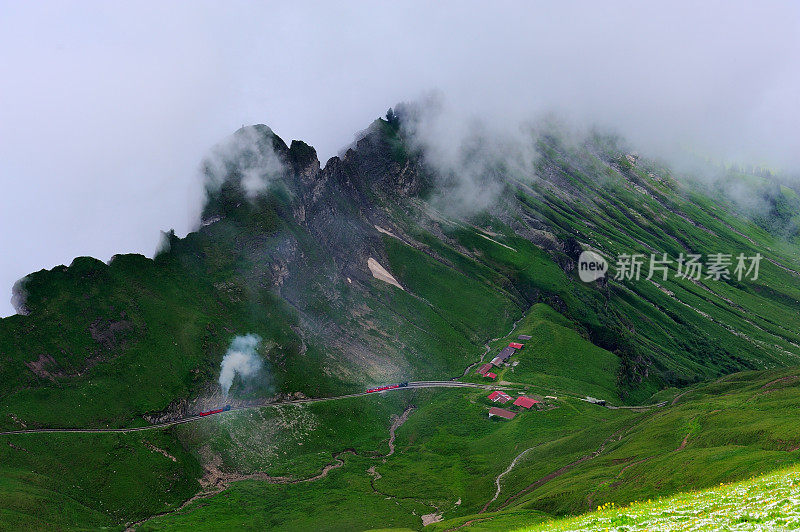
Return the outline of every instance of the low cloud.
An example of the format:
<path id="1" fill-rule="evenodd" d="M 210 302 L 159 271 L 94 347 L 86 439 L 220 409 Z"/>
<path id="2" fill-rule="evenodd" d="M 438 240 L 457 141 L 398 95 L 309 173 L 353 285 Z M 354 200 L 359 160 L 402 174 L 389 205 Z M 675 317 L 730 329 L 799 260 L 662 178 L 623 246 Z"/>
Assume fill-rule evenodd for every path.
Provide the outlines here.
<path id="1" fill-rule="evenodd" d="M 246 126 L 213 147 L 203 161 L 202 168 L 206 189 L 213 192 L 217 192 L 226 180 L 235 180 L 251 199 L 268 189 L 271 182 L 281 176 L 285 171 L 284 165 L 273 149 L 268 128 L 259 129 Z"/>
<path id="2" fill-rule="evenodd" d="M 623 135 L 644 155 L 665 155 L 677 160 L 686 150 L 714 160 L 756 164 L 793 171 L 800 168 L 797 127 L 800 115 L 800 3 L 788 1 L 635 2 L 631 1 L 500 2 L 406 2 L 396 5 L 372 2 L 346 5 L 233 3 L 223 6 L 201 0 L 144 8 L 133 5 L 99 9 L 91 4 L 20 3 L 0 16 L 0 50 L 8 51 L 0 84 L 0 171 L 5 187 L 0 203 L 0 291 L 0 315 L 12 312 L 7 293 L 14 281 L 28 273 L 88 254 L 105 260 L 120 252 L 153 253 L 160 231 L 174 227 L 180 236 L 195 226 L 203 191 L 194 171 L 206 148 L 243 124 L 266 123 L 285 139 L 305 139 L 325 161 L 389 106 L 435 89 L 447 96 L 450 107 L 481 120 L 490 134 L 515 132 L 519 124 L 551 111 L 583 125 L 595 124 Z M 470 177 L 457 202 L 468 205 L 495 184 Z M 264 186 L 263 174 L 244 172 L 244 187 L 253 194 Z M 481 173 L 473 166 L 449 165 L 453 172 Z M 452 152 L 440 152 L 445 166 Z M 486 149 L 506 149 L 504 143 Z"/>
<path id="3" fill-rule="evenodd" d="M 497 123 L 485 117 L 452 107 L 446 97 L 439 93 L 431 93 L 418 101 L 398 106 L 397 112 L 400 117 L 404 135 L 414 150 L 423 154 L 424 161 L 437 177 L 438 185 L 431 202 L 442 212 L 464 215 L 484 209 L 492 204 L 504 188 L 506 182 L 511 178 L 528 179 L 532 177 L 537 156 L 534 143 L 535 136 L 531 130 L 520 123 L 510 130 L 498 127 Z"/>
<path id="4" fill-rule="evenodd" d="M 26 277 L 19 280 L 13 285 L 11 303 L 16 313 L 20 315 L 26 315 L 30 314 L 30 310 L 27 306 L 27 301 L 28 293 L 25 287 L 25 282 L 27 281 L 27 277 Z"/>
<path id="5" fill-rule="evenodd" d="M 589 130 L 574 124 L 568 126 L 562 119 L 551 113 L 522 114 L 504 119 L 483 114 L 478 110 L 456 106 L 452 98 L 439 92 L 432 92 L 415 101 L 397 105 L 396 113 L 400 119 L 402 133 L 412 150 L 422 155 L 424 163 L 437 179 L 431 202 L 439 211 L 458 216 L 469 216 L 489 207 L 497 201 L 510 181 L 532 182 L 539 179 L 537 164 L 540 157 L 538 143 L 542 134 L 558 135 L 566 142 L 584 141 Z"/>

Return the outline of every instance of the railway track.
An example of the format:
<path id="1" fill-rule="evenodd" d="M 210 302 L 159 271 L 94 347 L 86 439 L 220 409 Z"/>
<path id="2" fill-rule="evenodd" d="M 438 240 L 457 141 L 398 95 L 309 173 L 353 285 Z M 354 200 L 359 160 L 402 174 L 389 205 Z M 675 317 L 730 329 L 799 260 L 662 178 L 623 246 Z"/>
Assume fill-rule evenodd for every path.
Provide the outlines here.
<path id="1" fill-rule="evenodd" d="M 105 433 L 128 433 L 154 430 L 192 422 L 230 412 L 293 404 L 305 404 L 338 400 L 365 396 L 377 393 L 383 393 L 416 388 L 467 388 L 494 389 L 504 389 L 498 386 L 456 381 L 409 381 L 408 386 L 388 389 L 377 392 L 364 391 L 340 396 L 299 399 L 232 407 L 228 410 L 211 414 L 189 416 L 174 420 L 138 427 L 114 428 L 48 428 L 26 429 L 7 431 L 0 431 L 0 436 L 25 434 L 70 433 L 96 434 Z"/>

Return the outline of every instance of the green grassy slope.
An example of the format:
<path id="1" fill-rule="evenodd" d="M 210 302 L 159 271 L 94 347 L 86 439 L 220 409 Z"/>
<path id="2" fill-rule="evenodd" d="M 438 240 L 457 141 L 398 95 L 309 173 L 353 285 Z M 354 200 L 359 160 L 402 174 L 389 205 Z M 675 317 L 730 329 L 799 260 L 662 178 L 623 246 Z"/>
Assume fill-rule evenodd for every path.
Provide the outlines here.
<path id="1" fill-rule="evenodd" d="M 576 330 L 576 326 L 545 304 L 537 304 L 529 311 L 511 334 L 494 343 L 498 348 L 517 340 L 516 335 L 523 334 L 533 337 L 524 342 L 526 347 L 513 358 L 519 362 L 518 366 L 503 368 L 498 371 L 498 380 L 505 382 L 524 383 L 539 394 L 564 393 L 580 397 L 588 395 L 603 398 L 617 398 L 617 376 L 619 368 L 619 359 L 611 353 L 590 343 Z M 474 376 L 475 380 L 480 380 L 480 376 Z"/>
<path id="2" fill-rule="evenodd" d="M 680 253 L 760 253 L 764 256 L 758 281 L 750 282 L 700 280 L 697 284 L 679 280 L 658 281 L 663 290 L 646 281 L 610 283 L 609 305 L 622 313 L 634 335 L 621 346 L 629 360 L 640 356 L 666 382 L 680 384 L 737 370 L 792 363 L 796 360 L 797 326 L 797 274 L 783 268 L 797 270 L 797 246 L 745 219 L 735 205 L 721 195 L 710 197 L 683 179 L 674 178 L 667 169 L 647 162 L 631 163 L 612 152 L 591 153 L 553 143 L 545 147 L 542 165 L 558 183 L 536 181 L 521 188 L 516 195 L 527 213 L 551 227 L 554 233 L 570 234 L 613 258 L 620 253 L 669 253 L 673 260 Z"/>
<path id="3" fill-rule="evenodd" d="M 800 456 L 800 430 L 794 420 L 797 402 L 800 397 L 798 368 L 788 370 L 739 373 L 676 395 L 667 406 L 633 414 L 623 431 L 615 435 L 600 455 L 542 484 L 531 487 L 532 479 L 540 477 L 524 474 L 525 462 L 537 460 L 537 453 L 528 454 L 504 483 L 503 494 L 487 515 L 474 515 L 448 521 L 442 528 L 477 518 L 482 519 L 481 528 L 503 529 L 507 514 L 523 524 L 526 512 L 531 511 L 530 519 L 537 520 L 544 514 L 556 515 L 573 514 L 612 504 L 619 506 L 642 500 L 653 499 L 691 488 L 705 488 L 762 474 L 773 469 L 795 464 Z M 557 464 L 551 463 L 550 470 L 555 472 Z M 492 525 L 495 514 L 500 520 Z"/>
<path id="4" fill-rule="evenodd" d="M 485 212 L 466 217 L 439 213 L 426 201 L 429 174 L 395 126 L 376 121 L 365 140 L 321 173 L 308 173 L 313 150 L 301 143 L 288 147 L 267 129 L 254 127 L 259 139 L 285 156 L 288 170 L 262 196 L 247 197 L 237 167 L 217 192 L 210 191 L 202 228 L 182 239 L 169 234 L 155 259 L 123 254 L 107 264 L 88 258 L 29 276 L 23 284 L 29 315 L 0 319 L 0 428 L 143 426 L 148 416 L 175 415 L 222 403 L 217 382 L 221 359 L 233 336 L 253 332 L 263 338 L 258 350 L 270 380 L 234 383 L 230 401 L 261 401 L 299 395 L 321 397 L 353 392 L 374 384 L 419 379 L 487 380 L 465 370 L 523 333 L 533 337 L 498 375 L 513 394 L 528 393 L 546 405 L 509 421 L 489 420 L 487 392 L 472 390 L 417 390 L 295 407 L 266 407 L 136 436 L 21 435 L 0 437 L 0 508 L 11 527 L 62 528 L 117 526 L 163 513 L 142 527 L 366 528 L 382 525 L 420 529 L 424 513 L 443 517 L 436 530 L 475 519 L 474 526 L 504 528 L 518 519 L 543 519 L 735 480 L 796 461 L 800 434 L 792 416 L 796 393 L 793 376 L 800 359 L 800 251 L 790 223 L 795 213 L 789 189 L 773 202 L 782 222 L 779 228 L 742 211 L 717 192 L 675 177 L 667 169 L 643 160 L 629 161 L 621 150 L 597 140 L 576 148 L 549 137 L 540 139 L 537 175 L 504 175 L 504 194 Z M 758 281 L 670 280 L 584 284 L 576 277 L 574 254 L 583 244 L 612 257 L 619 253 L 761 253 L 764 257 Z M 378 259 L 406 290 L 371 277 L 366 258 Z M 396 452 L 387 458 L 389 426 L 408 406 L 414 409 L 396 434 Z M 667 407 L 606 409 L 580 400 L 589 394 L 619 407 L 668 401 Z M 338 460 L 344 463 L 316 481 L 274 484 L 266 476 L 308 480 Z M 215 494 L 175 511 L 202 488 Z"/>
<path id="5" fill-rule="evenodd" d="M 4 359 L 0 402 L 5 413 L 1 422 L 4 427 L 37 426 L 121 426 L 129 424 L 145 413 L 162 409 L 178 398 L 190 397 L 216 379 L 220 361 L 234 332 L 259 334 L 275 347 L 274 357 L 299 351 L 300 340 L 291 328 L 297 319 L 277 300 L 266 293 L 264 301 L 243 303 L 231 300 L 204 279 L 190 276 L 177 266 L 157 263 L 140 256 L 119 256 L 108 266 L 92 259 L 77 259 L 70 267 L 34 275 L 26 285 L 33 312 L 30 316 L 15 316 L 1 321 L 0 334 Z M 337 390 L 336 378 L 317 379 L 319 359 L 312 359 L 313 350 L 306 354 L 306 365 L 281 367 L 277 359 L 273 373 L 279 387 L 295 386 L 309 394 Z M 30 367 L 40 361 L 41 370 Z"/>
<path id="6" fill-rule="evenodd" d="M 130 435 L 79 434 L 52 434 L 0 437 L 0 530 L 36 529 L 41 530 L 115 527 L 129 520 L 141 519 L 174 507 L 190 497 L 200 488 L 196 480 L 202 472 L 201 467 L 168 432 L 157 431 Z"/>
<path id="7" fill-rule="evenodd" d="M 698 492 L 690 492 L 667 498 L 636 503 L 623 507 L 609 505 L 600 507 L 594 512 L 579 517 L 552 521 L 548 520 L 536 526 L 525 523 L 525 517 L 519 516 L 506 522 L 507 529 L 559 531 L 578 530 L 601 530 L 622 529 L 631 531 L 684 530 L 707 530 L 734 529 L 738 530 L 795 529 L 800 525 L 800 507 L 798 503 L 800 473 L 796 467 L 736 483 L 722 484 L 718 487 Z"/>
<path id="8" fill-rule="evenodd" d="M 766 468 L 796 463 L 800 433 L 791 420 L 800 389 L 795 370 L 741 373 L 689 391 L 668 393 L 669 406 L 639 411 L 632 409 L 611 410 L 582 402 L 567 389 L 576 382 L 554 380 L 552 409 L 520 413 L 512 422 L 486 419 L 489 402 L 481 392 L 449 391 L 416 391 L 405 400 L 417 408 L 397 432 L 396 454 L 386 459 L 368 460 L 370 446 L 357 448 L 360 457 L 336 473 L 350 488 L 342 493 L 326 480 L 313 487 L 309 483 L 279 492 L 328 505 L 329 489 L 335 489 L 337 503 L 346 508 L 376 491 L 397 502 L 392 512 L 370 505 L 371 524 L 392 523 L 418 529 L 422 521 L 407 523 L 408 514 L 442 513 L 446 521 L 432 526 L 439 531 L 473 520 L 480 529 L 501 529 L 550 516 L 586 511 L 603 504 L 626 504 L 632 501 L 664 496 L 681 490 L 706 487 L 762 473 Z M 158 528 L 194 525 L 215 515 L 234 520 L 245 492 L 255 493 L 255 487 L 234 487 L 235 498 L 216 497 L 190 507 L 176 515 L 158 518 L 147 525 Z M 564 347 L 580 347 L 572 334 L 543 335 L 540 345 L 526 357 L 528 346 L 519 355 L 520 364 L 513 369 L 521 377 L 514 379 L 533 395 L 544 394 L 539 384 L 546 372 L 533 373 L 528 386 L 520 368 Z M 569 323 L 546 306 L 539 306 L 520 323 L 514 334 L 544 329 L 559 330 Z M 266 519 L 276 528 L 294 529 L 304 523 L 294 511 L 272 512 L 265 508 L 250 524 Z M 488 513 L 477 513 L 494 497 L 496 478 L 524 451 L 514 468 L 502 477 L 500 496 L 488 505 Z M 325 435 L 325 429 L 304 435 L 303 447 L 317 448 L 313 442 Z M 357 428 L 347 436 L 353 443 L 364 439 Z M 317 472 L 330 456 L 313 458 Z M 269 501 L 275 486 L 258 491 Z M 372 466 L 380 479 L 366 471 Z"/>

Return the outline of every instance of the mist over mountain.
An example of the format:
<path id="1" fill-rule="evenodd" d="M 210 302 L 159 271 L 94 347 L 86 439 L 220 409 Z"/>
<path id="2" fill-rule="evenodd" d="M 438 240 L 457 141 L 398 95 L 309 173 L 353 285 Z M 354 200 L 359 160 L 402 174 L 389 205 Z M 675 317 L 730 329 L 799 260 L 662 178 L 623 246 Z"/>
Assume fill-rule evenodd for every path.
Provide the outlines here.
<path id="1" fill-rule="evenodd" d="M 535 122 L 541 114 L 554 113 L 583 130 L 596 126 L 617 131 L 641 152 L 681 162 L 687 152 L 702 158 L 788 171 L 797 170 L 798 74 L 798 8 L 794 3 L 672 2 L 668 6 L 626 2 L 570 2 L 548 7 L 512 4 L 412 3 L 391 7 L 362 3 L 337 8 L 317 5 L 220 7 L 202 3 L 175 3 L 144 11 L 136 8 L 66 7 L 57 3 L 9 6 L 0 24 L 0 36 L 7 73 L 0 82 L 4 97 L 0 106 L 0 171 L 8 187 L 1 206 L 2 248 L 20 252 L 4 253 L 0 265 L 3 312 L 14 282 L 31 271 L 69 262 L 74 255 L 89 254 L 107 260 L 122 249 L 152 255 L 159 231 L 172 227 L 182 236 L 196 224 L 203 191 L 197 163 L 219 139 L 244 124 L 264 122 L 285 138 L 302 138 L 315 146 L 323 162 L 353 141 L 353 134 L 395 102 L 423 100 L 432 90 L 442 95 L 450 117 L 431 139 L 452 144 L 478 119 L 490 130 L 513 136 L 521 123 Z"/>
<path id="2" fill-rule="evenodd" d="M 0 171 L 4 186 L 0 205 L 0 503 L 1 530 L 426 530 L 783 529 L 800 520 L 800 422 L 800 160 L 796 127 L 800 114 L 800 6 L 787 2 L 670 2 L 463 3 L 217 4 L 201 1 L 148 6 L 36 4 L 3 4 L 0 19 Z"/>

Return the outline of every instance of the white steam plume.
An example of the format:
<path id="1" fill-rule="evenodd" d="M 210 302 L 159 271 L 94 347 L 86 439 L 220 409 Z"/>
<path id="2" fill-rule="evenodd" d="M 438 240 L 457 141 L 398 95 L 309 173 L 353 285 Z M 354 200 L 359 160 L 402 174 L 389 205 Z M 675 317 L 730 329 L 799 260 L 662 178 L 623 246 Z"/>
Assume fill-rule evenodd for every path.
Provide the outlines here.
<path id="1" fill-rule="evenodd" d="M 263 367 L 263 362 L 256 352 L 256 350 L 261 341 L 261 337 L 254 334 L 248 334 L 243 336 L 238 336 L 233 339 L 228 350 L 222 360 L 219 381 L 223 394 L 227 396 L 233 382 L 235 375 L 239 374 L 240 378 L 245 379 L 255 376 Z"/>

